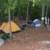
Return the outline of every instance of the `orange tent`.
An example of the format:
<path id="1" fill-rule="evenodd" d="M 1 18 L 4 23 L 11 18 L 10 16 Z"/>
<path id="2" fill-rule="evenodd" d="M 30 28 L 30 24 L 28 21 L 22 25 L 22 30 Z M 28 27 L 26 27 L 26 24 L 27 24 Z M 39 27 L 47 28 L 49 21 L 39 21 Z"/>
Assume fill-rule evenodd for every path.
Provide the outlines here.
<path id="1" fill-rule="evenodd" d="M 0 30 L 2 30 L 6 24 L 6 22 L 5 22 L 0 26 Z"/>
<path id="2" fill-rule="evenodd" d="M 16 32 L 21 30 L 19 26 L 15 23 L 12 21 L 9 23 L 10 22 L 4 23 L 2 24 L 1 29 L 3 31 L 6 33 L 10 33 L 10 30 L 12 32 Z"/>

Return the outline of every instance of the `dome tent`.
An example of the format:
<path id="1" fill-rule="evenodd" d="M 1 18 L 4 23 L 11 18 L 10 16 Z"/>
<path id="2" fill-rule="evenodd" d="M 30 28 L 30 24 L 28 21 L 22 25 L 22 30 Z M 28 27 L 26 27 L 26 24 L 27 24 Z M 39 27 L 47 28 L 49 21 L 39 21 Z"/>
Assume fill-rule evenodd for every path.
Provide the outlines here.
<path id="1" fill-rule="evenodd" d="M 6 33 L 10 33 L 10 30 L 12 32 L 16 32 L 22 30 L 20 28 L 15 22 L 11 21 L 10 23 L 8 22 L 2 24 L 1 29 L 3 31 Z"/>
<path id="2" fill-rule="evenodd" d="M 38 19 L 34 19 L 31 25 L 33 26 L 31 27 L 36 27 L 36 28 L 41 26 L 41 21 Z"/>

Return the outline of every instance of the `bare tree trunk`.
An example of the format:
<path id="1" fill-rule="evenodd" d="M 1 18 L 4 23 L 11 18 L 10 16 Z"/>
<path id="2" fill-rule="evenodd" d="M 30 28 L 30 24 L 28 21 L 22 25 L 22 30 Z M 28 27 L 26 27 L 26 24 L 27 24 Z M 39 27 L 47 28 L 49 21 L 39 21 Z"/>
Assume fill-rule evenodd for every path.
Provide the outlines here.
<path id="1" fill-rule="evenodd" d="M 10 31 L 9 29 L 10 33 L 9 31 L 10 35 L 10 40 L 12 37 L 11 26 L 11 17 L 10 12 L 10 8 L 8 8 L 8 21 L 10 25 Z"/>
<path id="2" fill-rule="evenodd" d="M 48 14 L 48 5 L 46 8 L 46 17 Z"/>
<path id="3" fill-rule="evenodd" d="M 46 13 L 47 21 L 47 25 L 49 25 L 49 18 L 47 17 L 48 13 L 48 6 L 46 4 Z"/>
<path id="4" fill-rule="evenodd" d="M 29 19 L 29 3 L 28 1 L 27 12 L 26 21 L 26 25 Z"/>
<path id="5" fill-rule="evenodd" d="M 48 13 L 48 5 L 46 8 L 46 13 L 47 21 L 47 25 L 48 29 L 50 29 L 49 24 L 49 17 L 47 17 Z"/>
<path id="6" fill-rule="evenodd" d="M 42 4 L 42 23 L 41 21 L 42 27 L 44 26 L 44 22 L 45 10 L 45 4 Z"/>
<path id="7" fill-rule="evenodd" d="M 14 10 L 12 14 L 13 16 L 13 22 L 15 20 L 14 15 Z"/>
<path id="8" fill-rule="evenodd" d="M 44 17 L 45 9 L 45 5 L 43 3 L 42 5 L 42 17 Z"/>

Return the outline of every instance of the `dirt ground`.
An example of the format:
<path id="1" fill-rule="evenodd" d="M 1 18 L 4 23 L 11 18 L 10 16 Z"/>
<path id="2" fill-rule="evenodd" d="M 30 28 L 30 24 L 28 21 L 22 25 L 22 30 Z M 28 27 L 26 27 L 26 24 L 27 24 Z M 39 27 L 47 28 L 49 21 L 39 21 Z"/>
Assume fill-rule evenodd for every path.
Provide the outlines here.
<path id="1" fill-rule="evenodd" d="M 43 28 L 41 29 L 41 28 L 40 29 L 32 29 L 32 28 L 27 28 L 26 30 L 24 30 L 15 34 L 16 38 L 5 43 L 2 47 L 0 47 L 0 50 L 38 50 L 38 49 L 40 50 L 39 48 L 41 48 L 41 47 L 45 48 L 45 49 L 41 49 L 41 50 L 46 50 L 46 48 L 50 48 L 50 45 L 47 45 L 47 44 L 42 44 L 42 43 L 39 43 L 39 41 L 50 41 L 50 32 L 48 32 L 46 28 Z M 48 49 L 47 49 L 48 50 Z M 50 49 L 49 50 L 50 50 Z"/>

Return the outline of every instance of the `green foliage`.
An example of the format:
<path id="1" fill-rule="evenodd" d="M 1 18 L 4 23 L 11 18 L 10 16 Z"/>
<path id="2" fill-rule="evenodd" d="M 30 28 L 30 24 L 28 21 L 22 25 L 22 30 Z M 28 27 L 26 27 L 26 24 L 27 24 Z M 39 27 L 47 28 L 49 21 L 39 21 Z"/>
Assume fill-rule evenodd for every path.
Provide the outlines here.
<path id="1" fill-rule="evenodd" d="M 27 13 L 27 9 L 28 7 L 29 15 L 30 16 L 35 16 L 39 15 L 40 17 L 41 13 L 42 12 L 38 13 L 38 11 L 40 11 L 42 7 L 42 5 L 46 5 L 46 6 L 50 7 L 50 2 L 47 0 L 0 0 L 0 16 L 3 16 L 4 17 L 8 15 L 8 11 L 9 11 L 8 9 L 10 9 L 10 12 L 11 15 L 14 11 L 14 15 L 15 13 L 20 16 L 25 16 L 26 17 Z M 35 7 L 38 6 L 39 7 L 40 5 L 40 10 L 37 8 Z M 31 1 L 31 6 L 30 4 Z M 29 7 L 28 5 L 29 2 Z M 35 8 L 35 9 L 34 10 L 34 8 Z M 29 17 L 28 16 L 28 18 L 29 18 Z"/>
<path id="2" fill-rule="evenodd" d="M 17 0 L 8 0 L 7 8 L 11 8 L 9 9 L 14 10 L 15 9 L 17 4 Z"/>
<path id="3" fill-rule="evenodd" d="M 47 0 L 33 0 L 33 5 L 40 5 L 44 4 L 49 6 L 50 4 L 50 2 Z"/>

